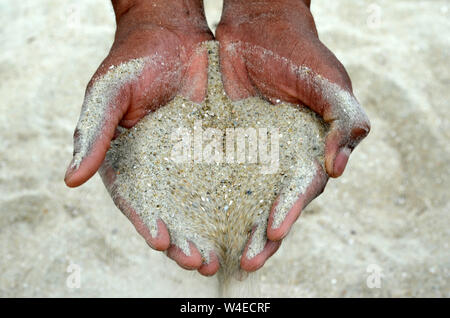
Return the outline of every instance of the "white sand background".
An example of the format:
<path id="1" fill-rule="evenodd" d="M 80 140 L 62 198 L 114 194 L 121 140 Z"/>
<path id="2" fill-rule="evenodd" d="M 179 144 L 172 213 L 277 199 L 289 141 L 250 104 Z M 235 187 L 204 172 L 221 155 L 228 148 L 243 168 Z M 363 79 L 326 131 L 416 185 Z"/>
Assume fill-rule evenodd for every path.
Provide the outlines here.
<path id="1" fill-rule="evenodd" d="M 421 296 L 450 297 L 450 218 L 449 214 L 450 128 L 450 58 L 450 1 L 379 0 L 339 1 L 313 0 L 312 8 L 321 38 L 335 53 L 347 68 L 353 81 L 355 92 L 372 120 L 372 132 L 354 153 L 343 177 L 330 181 L 325 192 L 306 209 L 280 250 L 259 272 L 256 285 L 248 296 L 291 297 L 343 296 L 386 297 Z M 77 297 L 83 296 L 186 297 L 216 296 L 217 280 L 183 270 L 161 253 L 151 250 L 113 203 L 97 175 L 79 189 L 68 189 L 63 182 L 64 171 L 72 155 L 72 134 L 78 118 L 86 84 L 109 50 L 115 28 L 113 12 L 108 0 L 89 0 L 67 1 L 45 0 L 1 1 L 0 8 L 0 297 L 26 296 Z M 72 263 L 80 267 L 81 288 L 69 288 L 67 267 Z M 379 288 L 368 288 L 368 267 L 382 270 Z M 220 2 L 206 0 L 211 24 L 218 19 Z"/>

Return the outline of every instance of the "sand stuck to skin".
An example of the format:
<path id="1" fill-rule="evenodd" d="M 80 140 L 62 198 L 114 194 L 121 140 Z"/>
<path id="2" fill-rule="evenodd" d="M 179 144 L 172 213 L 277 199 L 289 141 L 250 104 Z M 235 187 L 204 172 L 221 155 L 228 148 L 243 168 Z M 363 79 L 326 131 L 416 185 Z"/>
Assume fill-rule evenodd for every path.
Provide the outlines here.
<path id="1" fill-rule="evenodd" d="M 274 227 L 278 227 L 300 194 L 304 193 L 319 167 L 323 164 L 324 140 L 327 128 L 321 119 L 311 111 L 302 106 L 283 103 L 273 105 L 260 98 L 254 97 L 232 103 L 223 90 L 218 57 L 218 42 L 205 42 L 209 55 L 208 88 L 206 101 L 198 105 L 179 96 L 157 111 L 150 113 L 131 129 L 124 132 L 113 142 L 105 160 L 117 172 L 112 195 L 118 195 L 129 203 L 149 228 L 154 237 L 157 233 L 156 221 L 159 217 L 168 227 L 172 243 L 180 247 L 186 255 L 190 255 L 189 242 L 193 242 L 207 262 L 211 251 L 217 252 L 223 272 L 227 277 L 238 272 L 240 257 L 253 229 L 254 233 L 248 251 L 249 259 L 261 252 L 266 242 L 267 220 L 274 200 L 280 195 L 274 220 Z M 187 134 L 191 137 L 185 142 L 188 149 L 183 158 L 173 155 L 183 155 L 176 146 L 181 145 Z"/>

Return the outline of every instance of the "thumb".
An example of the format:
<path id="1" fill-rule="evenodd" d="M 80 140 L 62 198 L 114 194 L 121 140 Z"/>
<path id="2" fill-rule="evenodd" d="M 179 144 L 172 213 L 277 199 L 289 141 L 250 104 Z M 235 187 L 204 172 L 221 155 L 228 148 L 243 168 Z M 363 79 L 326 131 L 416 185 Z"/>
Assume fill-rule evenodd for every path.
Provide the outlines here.
<path id="1" fill-rule="evenodd" d="M 370 122 L 365 112 L 353 94 L 351 81 L 344 67 L 332 52 L 319 41 L 314 41 L 315 44 L 311 50 L 311 62 L 306 65 L 289 65 L 288 83 L 282 88 L 287 94 L 299 100 L 321 116 L 330 126 L 325 145 L 325 168 L 330 177 L 339 177 L 343 172 L 351 152 L 370 131 Z"/>
<path id="2" fill-rule="evenodd" d="M 144 68 L 144 59 L 134 59 L 116 66 L 111 65 L 105 74 L 92 80 L 87 89 L 84 100 L 80 116 L 74 135 L 74 149 L 72 161 L 67 169 L 65 177 L 65 183 L 70 187 L 76 187 L 84 183 L 96 173 L 103 161 L 109 148 L 111 139 L 113 138 L 115 130 L 119 122 L 127 111 L 129 105 L 130 83 L 137 78 Z"/>
<path id="3" fill-rule="evenodd" d="M 330 177 L 339 177 L 343 172 L 351 152 L 370 131 L 370 122 L 365 112 L 353 94 L 350 79 L 344 67 L 331 52 L 324 45 L 319 42 L 314 54 L 315 62 L 310 65 L 293 66 L 289 68 L 294 76 L 294 80 L 284 89 L 320 115 L 330 125 L 325 147 L 325 168 Z"/>
<path id="4" fill-rule="evenodd" d="M 332 92 L 328 97 L 329 112 L 332 115 L 327 115 L 326 121 L 330 123 L 330 129 L 326 138 L 325 153 L 325 167 L 328 174 L 332 177 L 338 177 L 342 175 L 351 153 L 363 138 L 366 137 L 370 130 L 370 122 L 366 114 L 354 96 L 349 92 L 343 90 L 335 85 L 328 83 L 326 88 Z"/>
<path id="5" fill-rule="evenodd" d="M 330 126 L 325 142 L 325 167 L 329 176 L 335 178 L 341 176 L 344 171 L 350 155 L 353 150 L 359 143 L 370 132 L 370 122 L 365 112 L 349 88 L 332 82 L 322 75 L 312 73 L 311 71 L 308 75 L 307 84 L 303 85 L 303 89 L 306 93 L 300 95 L 300 100 L 304 101 L 307 106 L 317 112 Z"/>
<path id="6" fill-rule="evenodd" d="M 343 173 L 350 154 L 357 145 L 370 131 L 370 123 L 366 114 L 352 93 L 351 81 L 344 67 L 338 60 L 334 54 L 317 39 L 302 42 L 302 49 L 294 49 L 289 59 L 261 47 L 240 43 L 232 48 L 239 51 L 236 57 L 243 56 L 245 61 L 243 68 L 239 59 L 226 55 L 226 49 L 222 48 L 222 68 L 225 91 L 238 92 L 236 97 L 230 94 L 231 98 L 243 98 L 255 95 L 254 85 L 266 98 L 275 103 L 280 100 L 296 103 L 302 103 L 321 116 L 330 127 L 326 140 L 325 151 L 325 165 L 327 174 L 332 177 L 338 177 Z M 240 90 L 228 84 L 228 82 L 234 82 L 240 85 Z M 232 72 L 226 70 L 227 63 L 231 65 Z"/>

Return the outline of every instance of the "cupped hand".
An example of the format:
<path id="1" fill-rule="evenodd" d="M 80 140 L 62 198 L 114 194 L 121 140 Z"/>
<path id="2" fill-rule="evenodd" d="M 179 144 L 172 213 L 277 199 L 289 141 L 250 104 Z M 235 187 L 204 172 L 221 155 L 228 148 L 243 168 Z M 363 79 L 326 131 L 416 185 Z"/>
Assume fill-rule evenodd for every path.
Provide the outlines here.
<path id="1" fill-rule="evenodd" d="M 234 101 L 252 96 L 261 95 L 276 104 L 279 100 L 305 105 L 320 115 L 330 125 L 325 146 L 325 171 L 319 164 L 315 176 L 304 192 L 300 193 L 297 201 L 290 210 L 282 223 L 275 226 L 273 216 L 277 211 L 275 202 L 269 219 L 267 233 L 268 240 L 265 250 L 259 255 L 251 259 L 247 258 L 245 252 L 241 260 L 241 267 L 250 272 L 261 267 L 269 256 L 273 255 L 305 206 L 323 191 L 329 176 L 338 178 L 343 172 L 350 154 L 360 141 L 368 134 L 370 127 L 368 118 L 353 94 L 351 81 L 345 69 L 335 56 L 319 39 L 313 18 L 309 9 L 310 1 L 288 0 L 225 0 L 222 18 L 216 32 L 216 38 L 220 43 L 220 62 L 226 92 Z"/>
<path id="2" fill-rule="evenodd" d="M 203 264 L 200 254 L 194 245 L 191 246 L 191 255 L 187 256 L 177 247 L 170 244 L 170 238 L 166 227 L 162 221 L 158 221 L 158 235 L 152 238 L 148 229 L 128 202 L 124 201 L 115 191 L 114 182 L 116 173 L 112 167 L 102 163 L 118 126 L 130 128 L 149 112 L 165 104 L 177 94 L 196 102 L 201 102 L 205 97 L 207 81 L 207 52 L 200 48 L 201 42 L 214 39 L 206 23 L 201 2 L 197 0 L 179 1 L 164 0 L 158 1 L 112 1 L 116 12 L 117 28 L 114 42 L 108 55 L 97 70 L 88 85 L 79 120 L 74 135 L 74 155 L 65 175 L 65 181 L 68 186 L 75 187 L 84 183 L 99 170 L 105 184 L 116 204 L 131 221 L 150 246 L 158 250 L 167 250 L 167 255 L 172 258 L 181 266 L 188 269 L 198 269 L 202 274 L 210 275 L 217 271 L 219 261 L 213 256 L 211 264 Z"/>

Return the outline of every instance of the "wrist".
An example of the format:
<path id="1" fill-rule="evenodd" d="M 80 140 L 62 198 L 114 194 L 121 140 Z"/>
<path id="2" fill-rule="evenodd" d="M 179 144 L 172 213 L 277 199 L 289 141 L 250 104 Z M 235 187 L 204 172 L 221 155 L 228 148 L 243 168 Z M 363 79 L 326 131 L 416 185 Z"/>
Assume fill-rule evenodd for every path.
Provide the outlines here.
<path id="1" fill-rule="evenodd" d="M 179 0 L 112 0 L 113 7 L 116 17 L 117 28 L 132 28 L 141 25 L 149 24 L 163 27 L 167 27 L 175 29 L 182 29 L 204 31 L 209 30 L 204 13 L 203 0 L 187 0 L 183 1 Z"/>
<path id="2" fill-rule="evenodd" d="M 308 7 L 310 7 L 311 1 L 312 0 L 262 0 L 264 1 L 258 0 L 224 0 L 224 5 L 234 5 L 234 4 L 238 5 L 242 5 L 246 3 L 264 4 L 265 1 L 269 4 L 276 5 L 277 3 L 281 4 L 286 3 L 290 3 L 291 5 L 297 3 L 302 3 Z"/>
<path id="3" fill-rule="evenodd" d="M 278 20 L 291 21 L 295 21 L 301 23 L 302 20 L 306 20 L 310 23 L 312 18 L 310 10 L 310 6 L 311 0 L 224 0 L 223 11 L 219 27 L 230 26 L 237 26 L 243 23 L 250 22 L 255 20 L 268 21 Z"/>

